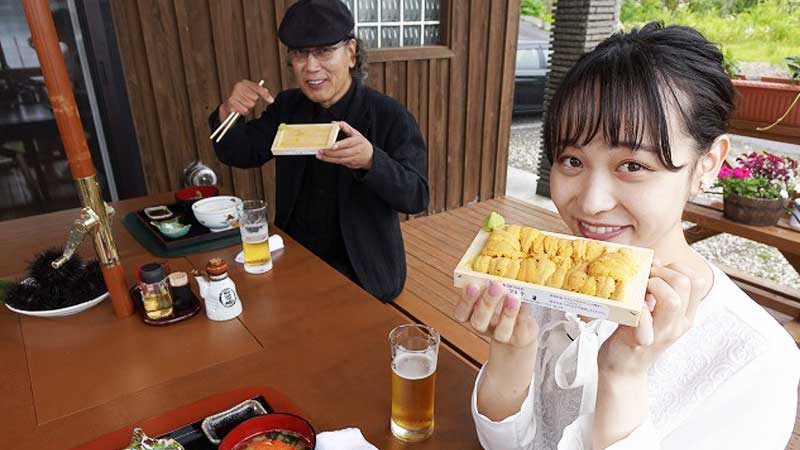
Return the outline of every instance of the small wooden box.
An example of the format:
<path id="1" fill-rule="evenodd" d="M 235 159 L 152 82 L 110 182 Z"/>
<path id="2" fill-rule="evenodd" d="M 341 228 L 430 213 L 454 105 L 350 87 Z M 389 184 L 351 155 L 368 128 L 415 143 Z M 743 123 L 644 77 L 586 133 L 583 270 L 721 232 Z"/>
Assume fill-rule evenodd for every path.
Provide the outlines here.
<path id="1" fill-rule="evenodd" d="M 336 141 L 339 131 L 339 125 L 335 123 L 324 123 L 320 124 L 281 124 L 279 127 L 271 148 L 273 155 L 278 156 L 307 155 L 316 155 L 320 149 L 330 148 Z"/>
<path id="2" fill-rule="evenodd" d="M 460 288 L 469 283 L 485 285 L 492 280 L 500 282 L 504 285 L 508 292 L 517 295 L 521 301 L 566 312 L 570 312 L 585 316 L 604 319 L 628 326 L 638 326 L 639 319 L 645 296 L 649 273 L 653 258 L 653 250 L 606 242 L 602 243 L 610 250 L 625 248 L 630 249 L 636 257 L 638 269 L 636 278 L 627 283 L 624 300 L 612 300 L 502 277 L 473 271 L 471 265 L 474 258 L 479 256 L 491 233 L 480 230 L 454 270 L 454 286 Z M 574 236 L 543 232 L 546 235 L 572 240 L 579 239 Z"/>

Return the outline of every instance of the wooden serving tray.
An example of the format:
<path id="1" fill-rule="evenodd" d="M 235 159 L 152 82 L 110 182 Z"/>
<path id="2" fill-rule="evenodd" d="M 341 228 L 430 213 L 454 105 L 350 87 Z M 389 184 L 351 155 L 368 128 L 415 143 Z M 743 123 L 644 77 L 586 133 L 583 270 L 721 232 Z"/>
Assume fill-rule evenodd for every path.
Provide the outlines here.
<path id="1" fill-rule="evenodd" d="M 279 127 L 271 148 L 273 155 L 278 156 L 307 155 L 315 155 L 321 149 L 330 148 L 336 141 L 339 131 L 339 125 L 335 123 L 324 123 L 320 124 L 281 124 Z"/>
<path id="2" fill-rule="evenodd" d="M 212 396 L 187 405 L 181 406 L 155 417 L 132 424 L 76 447 L 71 450 L 96 450 L 123 449 L 129 445 L 134 428 L 141 428 L 148 436 L 167 437 L 172 437 L 182 443 L 187 450 L 212 450 L 217 448 L 206 439 L 201 429 L 201 421 L 207 417 L 230 408 L 246 400 L 262 398 L 268 412 L 286 412 L 302 416 L 302 412 L 281 393 L 266 386 L 251 386 Z"/>
<path id="3" fill-rule="evenodd" d="M 471 267 L 472 260 L 479 255 L 491 233 L 480 230 L 454 270 L 454 286 L 460 288 L 469 283 L 486 284 L 492 280 L 501 282 L 508 291 L 518 296 L 521 301 L 594 318 L 599 318 L 630 326 L 638 326 L 639 318 L 644 302 L 645 293 L 654 254 L 653 250 L 607 242 L 602 242 L 606 247 L 614 250 L 624 248 L 630 249 L 636 257 L 639 270 L 635 279 L 627 285 L 623 300 L 612 300 L 498 276 L 473 271 Z M 582 239 L 574 236 L 541 231 L 543 234 L 569 240 Z"/>
<path id="4" fill-rule="evenodd" d="M 171 238 L 164 235 L 154 226 L 150 223 L 152 219 L 148 218 L 143 209 L 135 212 L 135 216 L 146 230 L 153 235 L 162 247 L 167 250 L 172 250 L 188 246 L 221 239 L 240 234 L 240 230 L 235 227 L 225 231 L 214 232 L 199 223 L 195 218 L 191 211 L 179 204 L 175 203 L 166 205 L 179 220 L 182 224 L 191 224 L 192 226 L 188 233 L 184 236 L 177 238 Z"/>

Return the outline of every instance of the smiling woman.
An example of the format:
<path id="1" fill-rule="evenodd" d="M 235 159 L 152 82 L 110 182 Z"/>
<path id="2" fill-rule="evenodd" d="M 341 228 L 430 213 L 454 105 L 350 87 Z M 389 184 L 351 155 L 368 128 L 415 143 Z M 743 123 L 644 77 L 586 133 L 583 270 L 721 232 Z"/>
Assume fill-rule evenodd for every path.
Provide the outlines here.
<path id="1" fill-rule="evenodd" d="M 800 375 L 800 352 L 782 327 L 719 270 L 690 248 L 683 235 L 680 217 L 688 197 L 713 181 L 728 152 L 727 120 L 733 107 L 733 88 L 723 69 L 721 52 L 694 29 L 650 23 L 640 30 L 613 35 L 583 57 L 569 71 L 553 97 L 544 125 L 545 149 L 554 164 L 550 179 L 552 198 L 562 218 L 576 236 L 655 249 L 655 256 L 637 329 L 598 319 L 587 322 L 575 314 L 565 314 L 524 303 L 495 282 L 483 291 L 478 285 L 466 285 L 454 316 L 492 339 L 489 359 L 477 379 L 471 407 L 480 439 L 485 449 L 647 449 L 784 450 L 793 428 Z"/>

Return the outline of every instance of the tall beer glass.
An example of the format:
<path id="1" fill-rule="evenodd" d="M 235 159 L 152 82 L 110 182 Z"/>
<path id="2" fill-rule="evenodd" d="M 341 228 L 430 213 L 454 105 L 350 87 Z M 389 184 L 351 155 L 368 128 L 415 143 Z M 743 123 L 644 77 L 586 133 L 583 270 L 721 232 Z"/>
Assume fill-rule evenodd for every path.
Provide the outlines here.
<path id="1" fill-rule="evenodd" d="M 245 261 L 244 268 L 249 273 L 257 274 L 266 272 L 272 269 L 272 263 L 268 240 L 267 206 L 263 200 L 248 200 L 243 201 L 239 209 L 239 222 Z"/>
<path id="2" fill-rule="evenodd" d="M 416 442 L 424 440 L 432 435 L 434 428 L 434 409 L 435 377 L 440 339 L 439 333 L 432 328 L 422 325 L 409 324 L 396 327 L 388 334 L 392 355 L 392 401 L 391 430 L 394 436 L 403 441 Z"/>

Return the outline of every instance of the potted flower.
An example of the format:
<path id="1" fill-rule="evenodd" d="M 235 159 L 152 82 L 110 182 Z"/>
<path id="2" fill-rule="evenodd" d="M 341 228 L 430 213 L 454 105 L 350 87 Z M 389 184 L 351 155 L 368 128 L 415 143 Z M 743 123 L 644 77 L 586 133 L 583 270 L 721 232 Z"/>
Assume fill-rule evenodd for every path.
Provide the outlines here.
<path id="1" fill-rule="evenodd" d="M 724 163 L 718 175 L 717 186 L 722 187 L 723 191 L 725 217 L 735 221 L 751 225 L 764 226 L 775 225 L 783 214 L 785 202 L 789 195 L 789 191 L 798 192 L 797 186 L 798 178 L 798 162 L 786 156 L 779 156 L 765 151 L 760 153 L 754 152 L 737 157 L 734 166 Z"/>

